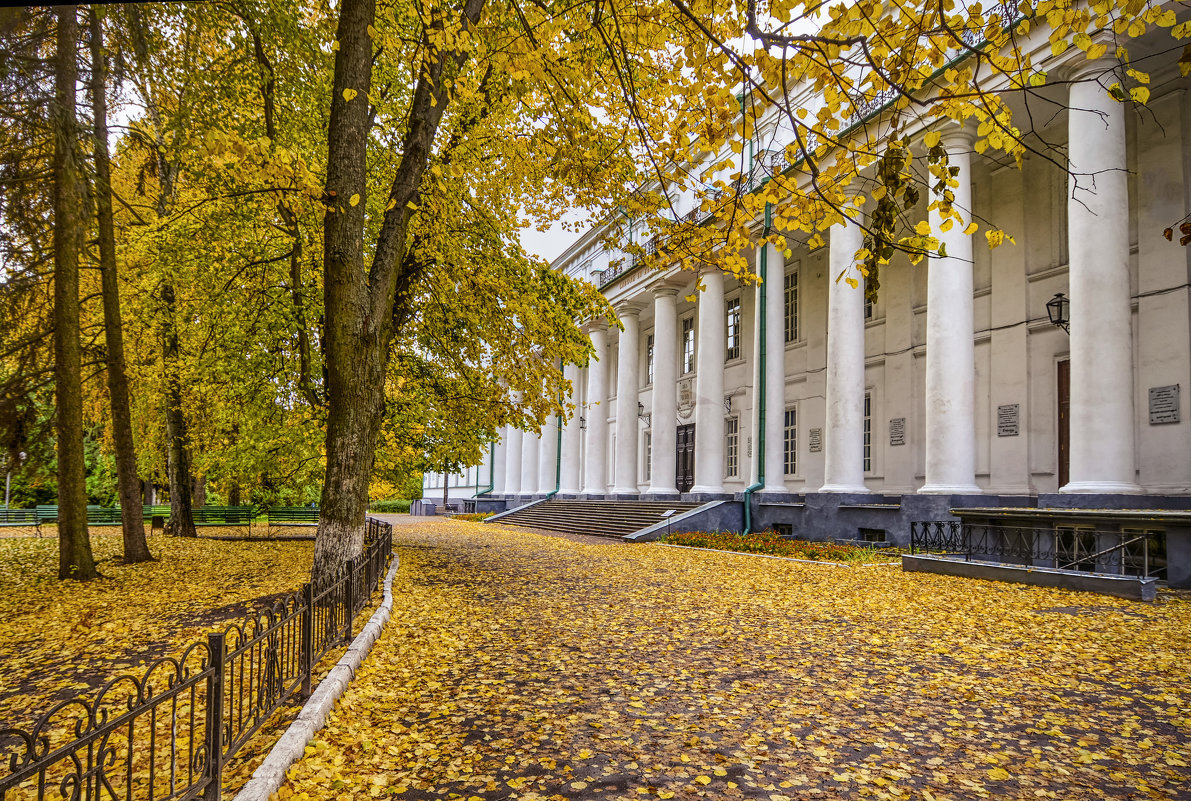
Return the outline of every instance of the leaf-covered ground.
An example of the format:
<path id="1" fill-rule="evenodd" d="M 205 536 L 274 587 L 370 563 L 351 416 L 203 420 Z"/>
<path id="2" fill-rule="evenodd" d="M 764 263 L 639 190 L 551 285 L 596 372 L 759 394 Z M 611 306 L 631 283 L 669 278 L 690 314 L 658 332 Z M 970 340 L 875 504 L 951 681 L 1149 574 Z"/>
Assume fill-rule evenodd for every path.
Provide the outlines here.
<path id="1" fill-rule="evenodd" d="M 104 578 L 84 584 L 56 579 L 57 545 L 53 538 L 0 538 L 0 726 L 27 727 L 55 702 L 86 694 L 120 673 L 142 674 L 144 661 L 177 653 L 209 632 L 248 613 L 254 602 L 296 590 L 308 578 L 313 549 L 309 542 L 233 542 L 153 536 L 148 541 L 156 562 L 124 566 L 115 559 L 123 551 L 118 534 L 92 534 L 92 546 Z"/>
<path id="2" fill-rule="evenodd" d="M 343 699 L 279 793 L 281 798 L 516 799 L 871 798 L 1191 798 L 1190 736 L 1191 600 L 1173 593 L 1150 605 L 1093 595 L 917 574 L 890 567 L 837 567 L 642 545 L 590 544 L 472 523 L 436 521 L 398 530 L 401 560 L 392 621 Z"/>

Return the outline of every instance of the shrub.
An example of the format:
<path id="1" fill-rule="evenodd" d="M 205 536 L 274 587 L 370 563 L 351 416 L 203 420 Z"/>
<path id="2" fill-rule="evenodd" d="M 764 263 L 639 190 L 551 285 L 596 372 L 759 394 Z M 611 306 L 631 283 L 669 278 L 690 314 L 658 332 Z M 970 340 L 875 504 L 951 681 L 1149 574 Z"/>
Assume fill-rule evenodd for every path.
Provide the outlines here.
<path id="1" fill-rule="evenodd" d="M 480 522 L 491 517 L 496 513 L 492 512 L 486 512 L 484 513 L 476 513 L 452 515 L 452 519 L 473 522 Z"/>
<path id="2" fill-rule="evenodd" d="M 391 500 L 373 501 L 370 505 L 370 511 L 377 513 L 400 514 L 406 514 L 410 512 L 411 500 L 406 500 L 395 499 Z"/>
<path id="3" fill-rule="evenodd" d="M 863 548 L 826 542 L 785 539 L 773 531 L 760 532 L 747 535 L 718 531 L 714 532 L 681 532 L 672 534 L 662 540 L 666 544 L 789 557 L 817 561 L 849 562 L 887 561 L 891 553 L 875 548 Z"/>

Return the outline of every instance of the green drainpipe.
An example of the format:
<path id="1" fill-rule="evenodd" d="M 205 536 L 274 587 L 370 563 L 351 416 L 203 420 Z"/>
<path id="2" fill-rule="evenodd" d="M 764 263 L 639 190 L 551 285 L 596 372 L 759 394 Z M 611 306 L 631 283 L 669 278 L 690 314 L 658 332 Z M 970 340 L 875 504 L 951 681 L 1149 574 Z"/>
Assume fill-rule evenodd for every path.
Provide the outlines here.
<path id="1" fill-rule="evenodd" d="M 760 331 L 758 363 L 759 367 L 758 390 L 758 481 L 745 489 L 744 496 L 744 536 L 752 532 L 752 521 L 751 502 L 753 493 L 764 486 L 765 476 L 766 383 L 767 301 L 768 288 L 766 288 L 768 243 L 763 240 L 759 270 L 763 290 L 758 318 Z M 771 206 L 768 202 L 765 207 L 764 232 L 768 232 L 771 225 Z"/>
<path id="2" fill-rule="evenodd" d="M 488 487 L 484 490 L 476 493 L 477 498 L 481 496 L 486 495 L 492 492 L 494 488 L 495 460 L 495 443 L 494 441 L 490 443 L 490 465 L 491 463 Z"/>
<path id="3" fill-rule="evenodd" d="M 560 413 L 556 419 L 556 487 L 544 497 L 547 499 L 552 498 L 559 492 L 561 477 L 561 449 L 563 420 Z"/>

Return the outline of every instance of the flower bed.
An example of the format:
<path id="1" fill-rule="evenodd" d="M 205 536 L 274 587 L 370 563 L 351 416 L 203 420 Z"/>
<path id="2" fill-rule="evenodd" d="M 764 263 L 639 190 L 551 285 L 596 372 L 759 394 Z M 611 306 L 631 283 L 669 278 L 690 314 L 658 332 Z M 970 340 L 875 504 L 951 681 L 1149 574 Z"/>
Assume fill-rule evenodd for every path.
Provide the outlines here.
<path id="1" fill-rule="evenodd" d="M 891 561 L 893 554 L 889 549 L 866 548 L 823 542 L 817 542 L 784 538 L 772 531 L 742 535 L 730 532 L 684 532 L 674 533 L 661 540 L 665 544 L 788 557 L 808 560 L 850 563 L 866 563 Z"/>

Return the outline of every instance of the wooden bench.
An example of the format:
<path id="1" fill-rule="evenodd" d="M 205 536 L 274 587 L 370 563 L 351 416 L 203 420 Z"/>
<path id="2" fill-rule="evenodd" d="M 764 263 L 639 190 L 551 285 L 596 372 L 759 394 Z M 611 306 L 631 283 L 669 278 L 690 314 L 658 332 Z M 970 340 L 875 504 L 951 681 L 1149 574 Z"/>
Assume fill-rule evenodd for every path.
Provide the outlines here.
<path id="1" fill-rule="evenodd" d="M 192 509 L 193 520 L 196 527 L 218 527 L 250 527 L 256 514 L 253 506 L 204 506 Z"/>
<path id="2" fill-rule="evenodd" d="M 39 537 L 41 535 L 40 527 L 41 522 L 36 509 L 22 509 L 0 508 L 0 528 L 33 528 Z"/>
<path id="3" fill-rule="evenodd" d="M 267 512 L 267 525 L 271 528 L 275 526 L 280 527 L 317 527 L 319 520 L 320 512 L 318 507 L 270 507 Z"/>

